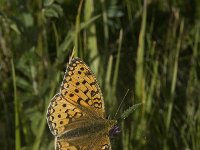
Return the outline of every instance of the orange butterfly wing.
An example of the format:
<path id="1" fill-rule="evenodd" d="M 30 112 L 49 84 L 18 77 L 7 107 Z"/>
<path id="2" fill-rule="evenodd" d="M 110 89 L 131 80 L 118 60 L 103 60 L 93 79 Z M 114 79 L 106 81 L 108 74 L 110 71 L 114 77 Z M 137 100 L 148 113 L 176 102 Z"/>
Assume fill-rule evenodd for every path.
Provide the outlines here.
<path id="1" fill-rule="evenodd" d="M 87 139 L 79 141 L 78 144 L 67 140 L 63 138 L 59 138 L 60 135 L 64 134 L 64 132 L 68 131 L 75 126 L 81 127 L 82 123 L 87 122 L 85 123 L 94 121 L 99 118 L 104 119 L 105 113 L 104 102 L 102 94 L 96 79 L 94 75 L 88 66 L 79 58 L 74 58 L 70 63 L 66 70 L 65 74 L 60 90 L 60 92 L 53 97 L 49 105 L 47 112 L 47 122 L 52 133 L 56 138 L 56 150 L 71 150 L 82 149 L 80 150 L 88 149 L 92 149 L 96 150 L 101 149 L 101 150 L 105 149 L 105 150 L 109 149 L 110 145 L 110 141 L 108 135 L 96 135 L 96 137 L 88 137 Z"/>

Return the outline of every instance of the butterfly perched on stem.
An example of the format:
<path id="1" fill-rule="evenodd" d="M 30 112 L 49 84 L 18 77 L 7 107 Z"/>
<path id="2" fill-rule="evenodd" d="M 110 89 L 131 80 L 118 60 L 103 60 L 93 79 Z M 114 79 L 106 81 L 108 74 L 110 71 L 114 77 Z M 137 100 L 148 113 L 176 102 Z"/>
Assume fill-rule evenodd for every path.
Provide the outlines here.
<path id="1" fill-rule="evenodd" d="M 102 94 L 100 88 L 94 75 L 88 66 L 79 58 L 72 59 L 67 68 L 61 85 L 60 92 L 53 97 L 49 105 L 47 112 L 47 122 L 51 132 L 55 137 L 55 149 L 58 150 L 111 150 L 111 145 L 109 135 L 109 133 L 114 134 L 119 131 L 119 127 L 116 125 L 118 121 L 114 120 L 106 119 L 104 102 Z"/>

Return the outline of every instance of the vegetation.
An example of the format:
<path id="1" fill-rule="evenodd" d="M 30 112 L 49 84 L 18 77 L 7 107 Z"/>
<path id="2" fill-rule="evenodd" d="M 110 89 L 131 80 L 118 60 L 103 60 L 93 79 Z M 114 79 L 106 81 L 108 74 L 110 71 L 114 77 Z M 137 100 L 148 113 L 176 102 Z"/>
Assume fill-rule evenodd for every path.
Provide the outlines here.
<path id="1" fill-rule="evenodd" d="M 130 115 L 118 122 L 122 131 L 112 142 L 113 150 L 165 149 L 163 150 L 179 149 L 200 150 L 200 144 L 200 29 L 200 0 L 185 1 L 147 0 L 142 1 L 134 0 L 101 0 L 97 1 L 87 0 L 82 1 L 68 0 L 50 0 L 22 1 L 0 0 L 0 140 L 0 146 L 2 150 L 22 149 L 47 150 L 54 149 L 54 138 L 47 127 L 46 118 L 46 109 L 51 99 L 59 89 L 68 60 L 74 49 L 74 55 L 83 59 L 92 69 L 97 77 L 105 99 L 107 114 L 113 118 L 125 94 L 129 90 L 117 116 L 119 119 L 124 111 Z M 130 113 L 131 106 L 138 103 L 143 103 L 136 110 Z"/>

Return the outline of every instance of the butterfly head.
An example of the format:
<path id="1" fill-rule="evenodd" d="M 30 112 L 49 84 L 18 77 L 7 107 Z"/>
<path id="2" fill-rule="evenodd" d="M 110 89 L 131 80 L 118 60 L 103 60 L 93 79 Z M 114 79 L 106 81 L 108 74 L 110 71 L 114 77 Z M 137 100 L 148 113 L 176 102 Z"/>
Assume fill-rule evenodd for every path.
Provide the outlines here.
<path id="1" fill-rule="evenodd" d="M 117 121 L 115 121 L 112 127 L 109 132 L 109 136 L 110 138 L 114 138 L 119 132 L 120 134 L 120 129 L 118 123 L 117 125 Z"/>

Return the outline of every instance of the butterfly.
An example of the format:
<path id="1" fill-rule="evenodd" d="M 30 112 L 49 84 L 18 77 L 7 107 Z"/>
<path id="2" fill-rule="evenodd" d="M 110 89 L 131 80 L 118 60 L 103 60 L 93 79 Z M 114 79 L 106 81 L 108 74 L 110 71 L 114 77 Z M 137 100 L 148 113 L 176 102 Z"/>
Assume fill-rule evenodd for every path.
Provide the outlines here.
<path id="1" fill-rule="evenodd" d="M 105 109 L 104 102 L 100 87 L 97 82 L 96 78 L 90 68 L 79 58 L 72 59 L 67 68 L 61 85 L 60 90 L 51 100 L 47 110 L 47 121 L 49 128 L 51 132 L 55 137 L 55 149 L 58 150 L 111 150 L 111 145 L 109 135 L 109 133 L 114 134 L 120 131 L 116 120 L 107 119 L 105 113 Z"/>

